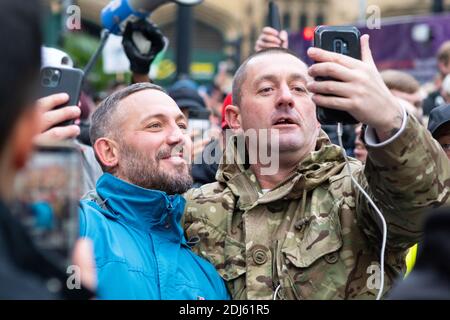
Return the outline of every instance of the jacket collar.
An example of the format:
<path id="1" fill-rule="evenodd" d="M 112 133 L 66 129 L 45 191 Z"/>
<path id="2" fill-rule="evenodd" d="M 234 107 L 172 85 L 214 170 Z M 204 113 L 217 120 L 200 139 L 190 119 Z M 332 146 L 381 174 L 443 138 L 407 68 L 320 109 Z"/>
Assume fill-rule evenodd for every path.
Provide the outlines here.
<path id="1" fill-rule="evenodd" d="M 179 195 L 170 196 L 161 191 L 142 188 L 136 185 L 127 182 L 105 172 L 99 179 L 96 186 L 96 190 L 108 210 L 102 210 L 102 213 L 110 218 L 119 220 L 128 225 L 146 232 L 156 232 L 160 231 L 162 236 L 173 241 L 180 241 L 184 242 L 183 232 L 180 223 L 181 218 L 184 210 L 185 200 Z"/>
<path id="2" fill-rule="evenodd" d="M 304 197 L 306 192 L 313 189 L 326 181 L 331 177 L 341 172 L 345 164 L 341 148 L 331 143 L 325 132 L 322 129 L 317 140 L 315 149 L 299 162 L 297 168 L 291 175 L 272 190 L 261 196 L 261 188 L 255 176 L 247 164 L 247 153 L 243 154 L 236 149 L 238 136 L 231 137 L 217 174 L 216 177 L 218 181 L 224 183 L 228 186 L 235 196 L 239 197 L 238 206 L 243 209 L 253 206 L 257 203 L 268 203 L 282 198 L 293 199 Z"/>

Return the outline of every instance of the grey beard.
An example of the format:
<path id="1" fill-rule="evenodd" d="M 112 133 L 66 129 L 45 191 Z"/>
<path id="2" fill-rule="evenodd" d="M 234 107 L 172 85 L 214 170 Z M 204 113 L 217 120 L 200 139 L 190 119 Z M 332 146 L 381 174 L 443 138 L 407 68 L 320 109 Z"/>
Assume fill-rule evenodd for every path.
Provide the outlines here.
<path id="1" fill-rule="evenodd" d="M 192 188 L 193 180 L 190 171 L 190 166 L 186 166 L 186 170 L 179 170 L 177 175 L 171 175 L 163 171 L 159 166 L 159 162 L 154 159 L 150 159 L 141 153 L 130 147 L 124 144 L 120 147 L 121 161 L 121 175 L 129 182 L 143 188 L 157 190 L 165 192 L 170 195 L 181 194 Z"/>

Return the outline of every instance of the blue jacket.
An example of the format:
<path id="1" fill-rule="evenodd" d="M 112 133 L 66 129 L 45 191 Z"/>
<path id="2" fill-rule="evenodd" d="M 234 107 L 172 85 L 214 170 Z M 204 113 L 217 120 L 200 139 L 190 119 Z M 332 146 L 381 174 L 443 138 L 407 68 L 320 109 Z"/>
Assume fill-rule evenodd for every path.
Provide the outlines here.
<path id="1" fill-rule="evenodd" d="M 97 182 L 96 191 L 80 202 L 80 235 L 92 238 L 94 245 L 95 259 L 98 276 L 98 299 L 178 299 L 182 300 L 193 299 L 230 299 L 223 281 L 210 263 L 192 252 L 186 242 L 180 223 L 186 201 L 179 195 L 169 196 L 163 192 L 141 188 L 105 173 Z"/>

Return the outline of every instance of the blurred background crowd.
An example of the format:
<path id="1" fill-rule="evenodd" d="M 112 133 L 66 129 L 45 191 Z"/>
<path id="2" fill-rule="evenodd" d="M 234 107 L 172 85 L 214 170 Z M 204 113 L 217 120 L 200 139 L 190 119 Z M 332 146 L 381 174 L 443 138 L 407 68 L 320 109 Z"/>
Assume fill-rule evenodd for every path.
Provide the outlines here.
<path id="1" fill-rule="evenodd" d="M 450 32 L 450 2 L 441 0 L 366 1 L 360 0 L 337 1 L 333 0 L 280 0 L 276 2 L 279 7 L 282 29 L 286 30 L 288 46 L 308 63 L 312 63 L 306 55 L 306 49 L 312 45 L 314 27 L 323 24 L 337 25 L 352 24 L 358 26 L 362 33 L 368 33 L 371 37 L 373 55 L 387 85 L 409 111 L 413 112 L 426 127 L 430 111 L 435 107 L 450 101 L 450 78 L 445 79 L 450 70 Z M 171 1 L 162 2 L 151 14 L 152 30 L 157 30 L 165 41 L 152 58 L 148 73 L 152 82 L 164 87 L 183 100 L 185 113 L 190 112 L 190 120 L 198 119 L 197 127 L 213 129 L 211 136 L 216 136 L 220 132 L 223 100 L 231 91 L 232 76 L 243 59 L 257 48 L 262 28 L 267 25 L 268 0 L 234 0 L 226 1 L 206 0 L 196 6 L 183 6 Z M 83 68 L 98 47 L 102 31 L 101 10 L 108 4 L 109 0 L 45 0 L 44 39 L 45 46 L 62 49 L 72 60 L 75 67 Z M 111 34 L 98 61 L 85 79 L 81 101 L 82 110 L 81 119 L 86 119 L 98 103 L 116 89 L 126 86 L 133 81 L 130 63 L 119 36 Z M 346 127 L 344 137 L 344 144 L 349 155 L 363 159 L 364 154 L 353 127 Z M 333 142 L 338 143 L 333 128 L 324 127 Z M 82 131 L 81 140 L 88 143 L 87 131 Z M 196 154 L 206 145 L 205 141 L 196 146 Z"/>

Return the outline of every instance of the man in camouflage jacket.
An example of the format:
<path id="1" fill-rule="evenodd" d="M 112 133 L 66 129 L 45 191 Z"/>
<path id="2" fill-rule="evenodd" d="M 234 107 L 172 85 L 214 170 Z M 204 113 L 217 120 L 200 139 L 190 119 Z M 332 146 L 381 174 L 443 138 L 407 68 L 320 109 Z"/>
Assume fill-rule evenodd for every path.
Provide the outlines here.
<path id="1" fill-rule="evenodd" d="M 365 137 L 369 155 L 365 167 L 355 159 L 350 159 L 350 169 L 354 177 L 380 208 L 388 227 L 385 269 L 384 294 L 404 269 L 405 250 L 421 239 L 425 208 L 445 204 L 449 195 L 449 162 L 437 143 L 412 115 L 408 115 L 396 102 L 382 82 L 371 56 L 367 35 L 361 38 L 362 61 L 318 49 L 309 50 L 308 55 L 318 63 L 309 68 L 296 57 L 281 49 L 271 49 L 258 52 L 246 60 L 237 72 L 233 84 L 233 106 L 227 106 L 226 120 L 236 134 L 230 141 L 216 177 L 217 182 L 186 192 L 187 203 L 184 220 L 187 237 L 194 243 L 193 249 L 211 262 L 225 280 L 234 299 L 374 299 L 380 287 L 380 251 L 382 235 L 381 220 L 365 198 L 352 182 L 340 148 L 332 144 L 315 120 L 315 104 L 346 111 L 368 126 Z M 261 163 L 248 164 L 248 155 L 256 150 L 246 150 L 246 158 L 236 149 L 238 136 L 250 129 L 279 129 L 279 173 L 267 176 L 263 175 Z M 330 76 L 340 81 L 315 82 L 310 77 Z"/>

